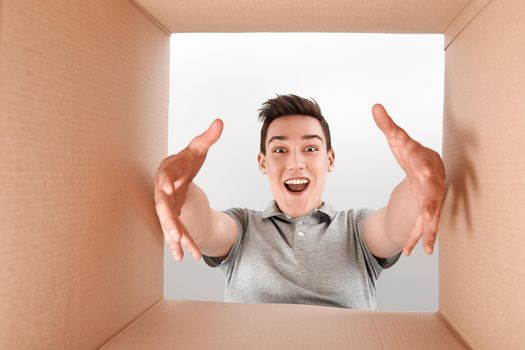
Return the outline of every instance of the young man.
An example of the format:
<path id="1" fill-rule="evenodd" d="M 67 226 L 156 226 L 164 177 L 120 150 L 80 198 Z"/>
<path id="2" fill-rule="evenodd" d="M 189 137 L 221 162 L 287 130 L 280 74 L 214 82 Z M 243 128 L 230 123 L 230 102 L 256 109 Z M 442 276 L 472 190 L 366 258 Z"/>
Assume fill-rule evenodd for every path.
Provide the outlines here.
<path id="1" fill-rule="evenodd" d="M 377 210 L 364 209 L 336 211 L 322 199 L 327 173 L 334 169 L 335 154 L 332 147 L 329 128 L 317 103 L 294 95 L 280 95 L 264 103 L 258 116 L 263 123 L 258 158 L 260 171 L 267 175 L 275 199 L 262 212 L 243 208 L 233 208 L 223 211 L 212 210 L 204 192 L 192 182 L 204 162 L 208 150 L 220 137 L 224 125 L 218 118 L 204 133 L 194 138 L 186 148 L 162 161 L 155 178 L 155 196 L 156 208 L 166 240 L 176 260 L 181 260 L 183 255 L 181 243 L 185 245 L 197 260 L 203 254 L 205 262 L 211 267 L 219 266 L 226 276 L 225 301 L 247 303 L 295 303 L 375 310 L 375 282 L 382 270 L 391 266 L 399 259 L 402 250 L 408 256 L 423 235 L 426 254 L 432 254 L 445 192 L 445 173 L 443 163 L 438 153 L 422 146 L 394 123 L 380 104 L 374 105 L 372 111 L 375 122 L 385 135 L 395 157 L 407 176 L 393 191 L 387 206 Z"/>

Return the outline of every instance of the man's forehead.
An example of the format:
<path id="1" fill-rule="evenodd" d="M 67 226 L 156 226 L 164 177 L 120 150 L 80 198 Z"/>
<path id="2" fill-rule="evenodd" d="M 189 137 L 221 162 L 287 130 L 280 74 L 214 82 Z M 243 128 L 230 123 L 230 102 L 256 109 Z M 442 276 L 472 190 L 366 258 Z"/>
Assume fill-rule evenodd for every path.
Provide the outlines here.
<path id="1" fill-rule="evenodd" d="M 268 128 L 268 135 L 277 135 L 293 136 L 287 134 L 318 134 L 323 132 L 321 124 L 319 120 L 315 118 L 310 116 L 300 115 L 294 115 L 290 116 L 279 117 L 271 122 Z"/>
<path id="2" fill-rule="evenodd" d="M 286 116 L 280 117 L 271 122 L 268 129 L 266 139 L 267 144 L 275 140 L 289 141 L 292 140 L 310 140 L 317 139 L 324 142 L 324 132 L 319 120 L 311 116 L 305 115 L 290 115 Z"/>

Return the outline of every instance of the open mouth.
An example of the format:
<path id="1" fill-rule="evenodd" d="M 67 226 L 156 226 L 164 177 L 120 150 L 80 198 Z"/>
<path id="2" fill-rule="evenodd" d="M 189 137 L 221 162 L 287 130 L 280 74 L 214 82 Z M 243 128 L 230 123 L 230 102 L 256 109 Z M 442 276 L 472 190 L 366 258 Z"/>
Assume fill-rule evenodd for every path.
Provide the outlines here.
<path id="1" fill-rule="evenodd" d="M 289 179 L 284 182 L 284 186 L 288 189 L 287 190 L 296 194 L 300 193 L 306 190 L 310 182 L 310 180 L 306 178 L 291 178 L 293 179 Z"/>

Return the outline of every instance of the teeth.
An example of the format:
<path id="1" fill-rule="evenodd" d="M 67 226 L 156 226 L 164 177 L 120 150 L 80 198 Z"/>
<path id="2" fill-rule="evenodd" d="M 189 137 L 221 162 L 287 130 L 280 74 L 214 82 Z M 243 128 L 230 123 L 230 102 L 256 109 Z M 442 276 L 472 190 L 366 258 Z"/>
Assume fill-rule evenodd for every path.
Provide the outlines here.
<path id="1" fill-rule="evenodd" d="M 309 180 L 305 179 L 290 179 L 285 181 L 285 184 L 295 184 L 293 185 L 300 184 L 305 184 L 309 182 Z"/>

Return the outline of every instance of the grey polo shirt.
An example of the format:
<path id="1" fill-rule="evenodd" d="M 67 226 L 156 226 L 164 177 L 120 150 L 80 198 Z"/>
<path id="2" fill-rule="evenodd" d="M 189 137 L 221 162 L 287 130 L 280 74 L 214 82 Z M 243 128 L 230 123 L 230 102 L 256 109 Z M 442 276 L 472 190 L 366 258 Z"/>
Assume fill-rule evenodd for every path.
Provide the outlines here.
<path id="1" fill-rule="evenodd" d="M 389 268 L 396 263 L 402 252 L 388 259 L 381 259 L 373 256 L 366 245 L 363 234 L 365 218 L 374 210 L 366 209 L 336 211 L 326 202 L 318 209 L 314 209 L 307 215 L 297 218 L 290 217 L 279 211 L 274 199 L 263 212 L 242 208 L 233 208 L 223 211 L 234 219 L 238 228 L 238 235 L 227 257 L 211 257 L 203 255 L 203 259 L 207 265 L 220 268 L 225 275 L 226 283 L 224 297 L 224 302 L 247 303 L 278 303 L 307 304 L 357 309 L 375 309 L 375 282 L 383 269 Z"/>

